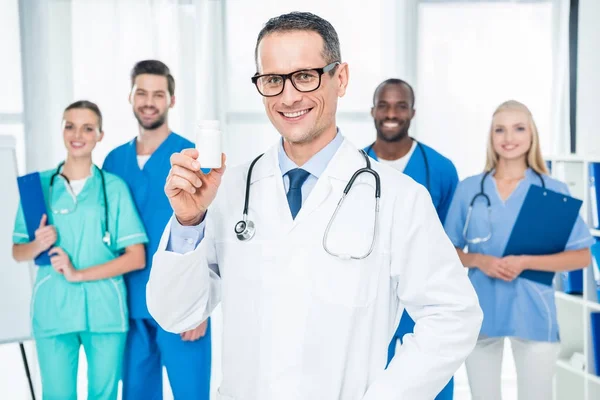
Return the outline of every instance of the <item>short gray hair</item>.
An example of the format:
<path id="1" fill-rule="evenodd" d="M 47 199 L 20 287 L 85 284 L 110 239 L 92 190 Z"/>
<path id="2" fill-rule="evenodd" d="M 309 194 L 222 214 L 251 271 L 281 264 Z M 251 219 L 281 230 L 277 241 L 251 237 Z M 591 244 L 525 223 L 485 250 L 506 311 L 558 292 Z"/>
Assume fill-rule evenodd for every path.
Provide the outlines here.
<path id="1" fill-rule="evenodd" d="M 337 61 L 341 63 L 341 55 L 339 39 L 337 33 L 332 25 L 326 20 L 314 14 L 306 12 L 293 12 L 272 18 L 268 21 L 260 32 L 257 39 L 255 50 L 255 61 L 258 72 L 258 47 L 261 41 L 266 35 L 279 32 L 300 31 L 311 31 L 319 34 L 323 38 L 324 45 L 322 54 L 327 64 Z"/>

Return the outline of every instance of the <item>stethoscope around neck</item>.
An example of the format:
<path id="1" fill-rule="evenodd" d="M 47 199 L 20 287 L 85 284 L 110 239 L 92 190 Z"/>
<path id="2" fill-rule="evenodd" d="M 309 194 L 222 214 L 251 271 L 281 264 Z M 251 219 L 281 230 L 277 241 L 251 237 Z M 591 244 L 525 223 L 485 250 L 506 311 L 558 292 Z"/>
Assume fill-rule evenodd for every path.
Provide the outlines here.
<path id="1" fill-rule="evenodd" d="M 249 241 L 254 237 L 256 229 L 254 222 L 248 219 L 248 214 L 249 200 L 250 190 L 252 171 L 254 167 L 257 162 L 264 154 L 264 152 L 254 159 L 250 165 L 247 178 L 245 193 L 245 199 L 243 213 L 243 217 L 240 221 L 235 224 L 234 230 L 239 241 Z"/>
<path id="2" fill-rule="evenodd" d="M 472 244 L 478 244 L 486 242 L 492 237 L 491 208 L 491 201 L 489 197 L 485 192 L 484 188 L 484 184 L 486 179 L 490 174 L 494 170 L 488 170 L 483 176 L 480 182 L 480 191 L 476 194 L 474 196 L 470 202 L 463 230 L 463 238 L 467 243 Z M 472 212 L 475 203 L 480 196 L 485 200 L 487 204 L 488 218 L 488 232 L 487 236 L 470 239 L 467 238 L 467 233 L 472 214 Z M 532 170 L 539 178 L 543 189 L 546 188 L 544 179 L 541 174 L 536 171 L 532 169 Z"/>
<path id="3" fill-rule="evenodd" d="M 359 260 L 366 258 L 371 254 L 374 248 L 378 224 L 379 204 L 381 188 L 380 182 L 380 178 L 377 172 L 371 168 L 369 157 L 365 151 L 359 150 L 366 162 L 366 166 L 355 171 L 346 186 L 333 214 L 328 223 L 323 236 L 323 248 L 329 254 L 335 257 L 346 260 L 350 259 Z M 330 250 L 327 245 L 327 240 L 330 229 L 337 214 L 357 178 L 364 173 L 372 174 L 375 179 L 375 212 L 372 239 L 369 249 L 365 254 L 358 256 L 354 256 L 344 253 L 336 253 Z M 248 210 L 252 171 L 256 163 L 265 154 L 263 153 L 254 159 L 250 165 L 247 178 L 245 192 L 245 197 L 243 213 L 243 218 L 235 224 L 234 230 L 237 238 L 241 241 L 249 241 L 254 237 L 256 230 L 254 222 L 248 219 Z"/>
<path id="4" fill-rule="evenodd" d="M 50 178 L 49 195 L 49 200 L 51 211 L 55 214 L 65 215 L 74 212 L 77 206 L 77 197 L 74 192 L 67 177 L 60 172 L 65 163 L 63 160 L 58 166 L 56 170 Z M 54 181 L 58 175 L 66 181 L 65 187 L 71 197 L 74 205 L 72 209 L 55 209 L 52 204 L 52 197 Z M 104 172 L 94 164 L 94 166 L 98 171 L 100 175 L 104 205 L 104 232 L 102 240 L 109 248 L 111 246 L 112 242 L 111 236 L 108 227 L 108 206 Z"/>

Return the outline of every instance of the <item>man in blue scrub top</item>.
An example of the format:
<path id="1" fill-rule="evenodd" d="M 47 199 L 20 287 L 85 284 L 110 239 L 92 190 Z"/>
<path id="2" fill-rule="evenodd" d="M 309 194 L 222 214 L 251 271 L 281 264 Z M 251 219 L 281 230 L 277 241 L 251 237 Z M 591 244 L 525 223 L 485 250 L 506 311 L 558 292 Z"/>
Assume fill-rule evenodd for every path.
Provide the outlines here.
<path id="1" fill-rule="evenodd" d="M 170 169 L 170 156 L 186 148 L 194 147 L 193 143 L 171 131 L 168 126 L 168 112 L 175 104 L 174 88 L 175 83 L 167 65 L 155 60 L 147 60 L 136 63 L 131 73 L 132 88 L 130 98 L 134 115 L 140 125 L 138 137 L 112 151 L 106 158 L 103 168 L 125 180 L 129 186 L 149 239 L 147 246 L 146 268 L 124 275 L 127 284 L 130 325 L 125 354 L 123 374 L 123 400 L 152 399 L 162 399 L 162 365 L 166 367 L 174 398 L 178 400 L 209 400 L 211 345 L 209 321 L 205 321 L 194 329 L 178 335 L 164 331 L 149 314 L 146 304 L 146 286 L 152 266 L 152 260 L 164 229 L 172 214 L 172 210 L 164 191 L 164 184 Z"/>
<path id="2" fill-rule="evenodd" d="M 377 135 L 376 142 L 364 149 L 368 154 L 381 163 L 386 164 L 406 174 L 427 188 L 431 196 L 438 215 L 443 225 L 456 187 L 458 183 L 458 176 L 455 167 L 451 161 L 430 147 L 418 142 L 409 136 L 409 129 L 411 121 L 415 114 L 414 104 L 415 98 L 413 88 L 406 82 L 399 79 L 388 79 L 380 84 L 375 91 L 371 113 L 374 119 Z M 388 350 L 388 363 L 394 357 L 397 339 L 402 342 L 402 337 L 413 332 L 414 322 L 405 311 Z M 435 399 L 439 400 L 453 399 L 453 379 L 448 384 Z"/>

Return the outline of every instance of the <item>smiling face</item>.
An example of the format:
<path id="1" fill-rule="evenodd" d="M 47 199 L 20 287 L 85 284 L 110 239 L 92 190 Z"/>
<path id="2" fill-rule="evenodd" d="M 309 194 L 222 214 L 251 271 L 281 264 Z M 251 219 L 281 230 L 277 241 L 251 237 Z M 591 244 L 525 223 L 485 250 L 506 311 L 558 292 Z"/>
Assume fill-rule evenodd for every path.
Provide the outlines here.
<path id="1" fill-rule="evenodd" d="M 310 92 L 299 92 L 287 79 L 282 93 L 272 97 L 263 97 L 263 101 L 267 115 L 274 126 L 289 143 L 295 144 L 307 143 L 313 141 L 326 131 L 336 133 L 335 116 L 337 108 L 337 99 L 344 95 L 348 80 L 348 65 L 344 63 L 335 67 L 333 74 L 325 73 L 321 76 L 321 84 L 317 90 Z M 323 68 L 329 63 L 323 56 L 323 39 L 318 33 L 310 31 L 293 30 L 295 31 L 277 32 L 266 35 L 261 41 L 258 48 L 258 65 L 260 74 L 286 74 L 304 69 Z"/>
<path id="2" fill-rule="evenodd" d="M 527 156 L 532 144 L 532 133 L 530 120 L 528 116 L 525 112 L 516 110 L 506 110 L 498 113 L 493 118 L 491 135 L 493 149 L 497 154 L 499 159 L 510 160 L 517 160 L 522 159 L 526 161 Z"/>
<path id="3" fill-rule="evenodd" d="M 65 146 L 70 157 L 75 158 L 91 158 L 91 154 L 97 143 L 101 141 L 104 133 L 100 131 L 98 116 L 90 109 L 81 109 L 71 109 L 65 112 L 63 116 L 63 138 Z"/>
<path id="4" fill-rule="evenodd" d="M 374 105 L 371 111 L 377 133 L 377 137 L 385 142 L 397 142 L 407 137 L 411 121 L 414 116 L 413 102 L 412 95 L 409 88 L 403 84 L 387 84 L 379 89 L 376 94 Z"/>
<path id="5" fill-rule="evenodd" d="M 174 106 L 175 97 L 169 95 L 167 78 L 163 76 L 150 74 L 140 74 L 135 79 L 135 83 L 132 89 L 130 99 L 133 109 L 134 114 L 140 125 L 147 130 L 154 130 L 162 126 L 167 122 L 168 112 L 169 108 Z"/>

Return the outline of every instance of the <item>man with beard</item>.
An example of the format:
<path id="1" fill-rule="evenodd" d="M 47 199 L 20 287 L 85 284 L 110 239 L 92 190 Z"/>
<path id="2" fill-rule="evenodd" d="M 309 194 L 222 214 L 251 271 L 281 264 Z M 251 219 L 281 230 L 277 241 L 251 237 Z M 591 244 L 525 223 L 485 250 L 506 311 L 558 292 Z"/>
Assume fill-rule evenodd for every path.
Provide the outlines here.
<path id="1" fill-rule="evenodd" d="M 168 112 L 175 104 L 175 82 L 167 66 L 158 60 L 146 60 L 136 63 L 131 72 L 131 91 L 129 100 L 138 123 L 139 133 L 133 140 L 113 150 L 106 158 L 103 169 L 119 176 L 127 182 L 147 232 L 149 240 L 147 245 L 146 268 L 124 275 L 127 285 L 130 325 L 125 353 L 123 373 L 123 399 L 162 399 L 162 365 L 166 367 L 173 394 L 175 399 L 209 399 L 211 345 L 209 321 L 205 320 L 199 326 L 180 334 L 174 334 L 164 331 L 149 314 L 146 304 L 146 285 L 148 281 L 153 257 L 158 245 L 164 228 L 173 213 L 164 191 L 164 184 L 170 169 L 170 158 L 172 154 L 194 146 L 192 142 L 171 131 L 168 125 Z"/>
<path id="2" fill-rule="evenodd" d="M 386 164 L 404 173 L 427 188 L 430 194 L 438 215 L 443 225 L 456 187 L 458 183 L 458 176 L 455 167 L 451 161 L 430 147 L 418 142 L 409 136 L 409 126 L 415 114 L 414 104 L 415 100 L 414 91 L 408 83 L 399 79 L 388 79 L 380 84 L 375 91 L 371 112 L 377 133 L 376 141 L 365 149 L 368 154 L 381 163 Z M 388 358 L 388 364 L 395 354 L 397 340 L 402 341 L 403 335 L 413 333 L 415 323 L 404 310 L 400 323 L 389 347 Z M 435 399 L 439 400 L 453 399 L 453 379 L 448 384 Z"/>

